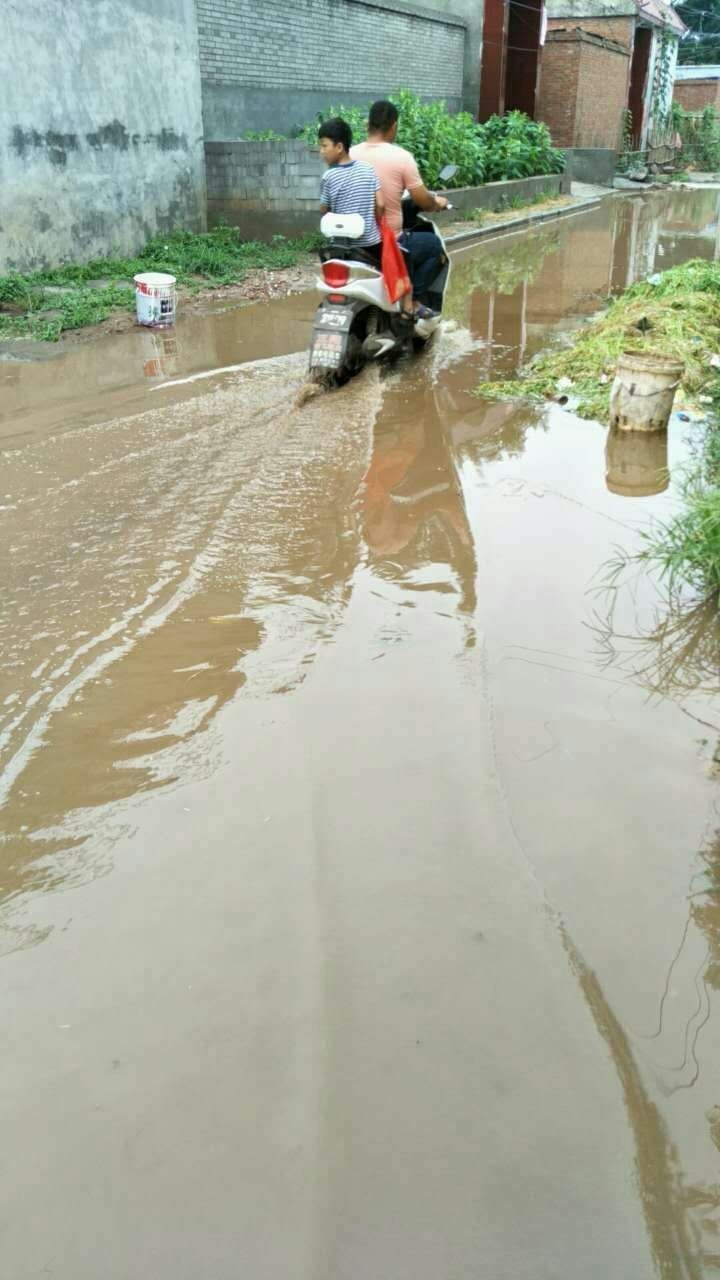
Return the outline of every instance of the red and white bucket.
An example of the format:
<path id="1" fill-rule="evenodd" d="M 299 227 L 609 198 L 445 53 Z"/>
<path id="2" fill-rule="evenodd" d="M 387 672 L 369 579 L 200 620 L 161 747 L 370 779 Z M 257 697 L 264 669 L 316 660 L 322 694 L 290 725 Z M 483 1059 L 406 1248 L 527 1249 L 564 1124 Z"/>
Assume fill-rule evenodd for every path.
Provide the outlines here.
<path id="1" fill-rule="evenodd" d="M 163 327 L 171 326 L 175 323 L 176 300 L 176 278 L 169 274 L 153 272 L 134 275 L 134 281 L 136 292 L 136 304 L 137 322 L 144 326 Z"/>

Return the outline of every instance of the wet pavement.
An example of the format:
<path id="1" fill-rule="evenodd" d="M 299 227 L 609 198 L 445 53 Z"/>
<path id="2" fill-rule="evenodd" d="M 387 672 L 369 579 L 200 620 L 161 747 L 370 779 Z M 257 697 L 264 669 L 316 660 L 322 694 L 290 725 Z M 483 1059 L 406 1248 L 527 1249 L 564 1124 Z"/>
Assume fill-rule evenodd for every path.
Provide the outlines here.
<path id="1" fill-rule="evenodd" d="M 446 324 L 431 352 L 298 407 L 313 296 L 181 320 L 174 335 L 134 333 L 75 348 L 42 363 L 0 363 L 2 577 L 0 711 L 1 1272 L 11 1280 L 159 1279 L 438 1280 L 585 1280 L 708 1277 L 720 1266 L 720 848 L 715 750 L 720 730 L 716 619 L 703 608 L 670 604 L 659 585 L 635 573 L 613 598 L 601 587 L 617 549 L 636 550 L 649 521 L 671 515 L 696 427 L 673 418 L 668 438 L 625 441 L 560 409 L 486 403 L 471 394 L 481 377 L 509 370 L 601 307 L 609 291 L 691 256 L 717 256 L 719 192 L 705 191 L 610 201 L 586 214 L 456 254 Z"/>

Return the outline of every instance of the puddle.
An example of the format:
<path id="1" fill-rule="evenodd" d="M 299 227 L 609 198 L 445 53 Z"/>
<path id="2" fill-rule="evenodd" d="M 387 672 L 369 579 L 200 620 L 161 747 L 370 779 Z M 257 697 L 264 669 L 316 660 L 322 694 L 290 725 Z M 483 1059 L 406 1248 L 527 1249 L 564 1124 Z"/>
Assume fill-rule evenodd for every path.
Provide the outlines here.
<path id="1" fill-rule="evenodd" d="M 144 333 L 84 347 L 41 366 L 0 366 L 13 379 L 3 404 L 2 591 L 0 927 L 4 1073 L 3 1136 L 14 1170 L 0 1194 L 5 1254 L 13 1280 L 44 1274 L 91 1280 L 101 1248 L 109 1280 L 133 1274 L 140 1259 L 157 1277 L 236 1276 L 238 1253 L 253 1277 L 528 1277 L 700 1277 L 712 1274 L 717 1257 L 720 926 L 717 781 L 712 759 L 720 731 L 714 622 L 703 609 L 670 610 L 656 584 L 638 577 L 609 604 L 602 577 L 618 547 L 634 551 L 648 522 L 671 514 L 695 428 L 674 418 L 667 438 L 624 440 L 559 409 L 485 403 L 471 393 L 482 377 L 510 370 L 603 304 L 608 292 L 684 258 L 717 254 L 717 191 L 612 201 L 585 215 L 455 255 L 448 325 L 425 358 L 366 373 L 338 393 L 293 407 L 304 376 L 308 298 L 185 321 L 163 378 L 177 380 L 248 361 L 246 368 L 154 392 Z"/>

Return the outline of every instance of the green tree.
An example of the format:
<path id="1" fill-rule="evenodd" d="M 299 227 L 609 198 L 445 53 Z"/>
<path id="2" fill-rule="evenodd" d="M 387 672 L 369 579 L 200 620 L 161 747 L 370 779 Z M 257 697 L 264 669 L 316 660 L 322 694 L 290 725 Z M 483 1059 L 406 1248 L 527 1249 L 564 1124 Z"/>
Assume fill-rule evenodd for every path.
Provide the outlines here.
<path id="1" fill-rule="evenodd" d="M 676 7 L 680 16 L 689 29 L 689 33 L 680 44 L 679 63 L 692 65 L 720 63 L 720 0 L 678 0 Z"/>

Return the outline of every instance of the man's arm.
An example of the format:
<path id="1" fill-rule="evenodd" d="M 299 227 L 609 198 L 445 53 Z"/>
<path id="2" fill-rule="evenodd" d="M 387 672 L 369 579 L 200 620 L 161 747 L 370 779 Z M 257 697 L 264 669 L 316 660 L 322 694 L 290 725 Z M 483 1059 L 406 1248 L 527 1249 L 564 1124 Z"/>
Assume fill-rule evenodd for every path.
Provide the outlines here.
<path id="1" fill-rule="evenodd" d="M 403 177 L 404 184 L 411 196 L 413 201 L 420 210 L 427 212 L 435 212 L 447 208 L 448 202 L 446 198 L 441 196 L 436 196 L 426 188 L 422 181 L 414 158 L 408 152 L 408 158 L 404 168 Z"/>
<path id="2" fill-rule="evenodd" d="M 375 209 L 376 219 L 379 221 L 385 214 L 385 201 L 382 192 L 378 187 L 375 193 Z"/>
<path id="3" fill-rule="evenodd" d="M 428 190 L 421 181 L 419 185 L 408 188 L 413 201 L 418 208 L 422 211 L 429 212 L 436 212 L 448 208 L 448 201 L 446 197 L 442 196 L 438 196 Z"/>

